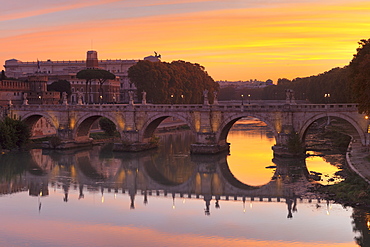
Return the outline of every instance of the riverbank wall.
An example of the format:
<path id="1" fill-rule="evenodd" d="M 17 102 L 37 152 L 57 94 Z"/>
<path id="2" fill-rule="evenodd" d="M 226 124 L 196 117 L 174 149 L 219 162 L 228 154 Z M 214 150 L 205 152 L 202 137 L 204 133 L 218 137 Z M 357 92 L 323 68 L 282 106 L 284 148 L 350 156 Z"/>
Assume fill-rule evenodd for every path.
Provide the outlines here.
<path id="1" fill-rule="evenodd" d="M 356 142 L 356 140 L 352 139 L 348 147 L 346 154 L 346 160 L 349 167 L 361 177 L 368 183 L 370 184 L 370 156 L 369 149 L 368 147 L 364 147 L 360 142 Z"/>

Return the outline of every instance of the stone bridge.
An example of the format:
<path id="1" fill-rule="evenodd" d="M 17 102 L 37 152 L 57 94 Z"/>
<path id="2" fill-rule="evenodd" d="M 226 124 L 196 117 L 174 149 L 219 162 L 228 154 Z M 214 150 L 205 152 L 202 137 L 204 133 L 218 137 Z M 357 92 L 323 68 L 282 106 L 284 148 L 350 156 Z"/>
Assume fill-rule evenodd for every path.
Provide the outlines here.
<path id="1" fill-rule="evenodd" d="M 157 127 L 164 119 L 171 117 L 179 119 L 189 126 L 195 136 L 195 143 L 191 145 L 191 153 L 217 153 L 228 149 L 227 136 L 230 129 L 235 122 L 244 117 L 248 116 L 257 118 L 266 123 L 275 136 L 277 149 L 286 147 L 288 140 L 292 133 L 298 134 L 304 144 L 307 128 L 320 118 L 336 117 L 344 120 L 353 126 L 354 137 L 364 145 L 369 145 L 368 122 L 364 115 L 358 113 L 357 104 L 300 104 L 281 102 L 258 101 L 248 104 L 237 102 L 219 102 L 213 105 L 205 104 L 195 104 L 191 105 L 181 104 L 168 105 L 162 104 L 113 104 L 91 105 L 13 105 L 9 107 L 8 115 L 16 119 L 21 119 L 32 127 L 41 117 L 46 118 L 56 128 L 58 136 L 64 141 L 65 147 L 69 147 L 65 143 L 76 145 L 90 142 L 89 135 L 92 124 L 101 117 L 105 117 L 111 120 L 116 126 L 121 138 L 121 142 L 116 144 L 116 149 L 126 151 L 140 151 L 154 147 L 153 134 Z"/>

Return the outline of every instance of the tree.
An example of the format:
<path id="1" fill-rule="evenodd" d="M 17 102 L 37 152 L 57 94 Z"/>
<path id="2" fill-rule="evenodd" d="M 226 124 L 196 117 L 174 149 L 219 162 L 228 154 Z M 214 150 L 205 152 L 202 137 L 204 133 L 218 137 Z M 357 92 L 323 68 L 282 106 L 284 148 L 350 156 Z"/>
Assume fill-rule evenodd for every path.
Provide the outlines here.
<path id="1" fill-rule="evenodd" d="M 115 75 L 110 72 L 106 70 L 102 70 L 94 69 L 94 73 L 95 72 L 97 77 L 94 79 L 97 79 L 99 83 L 100 100 L 103 95 L 103 89 L 102 87 L 104 83 L 108 80 L 113 80 L 117 77 Z"/>
<path id="2" fill-rule="evenodd" d="M 277 85 L 268 86 L 263 89 L 263 94 L 262 99 L 274 99 L 285 100 L 285 90 L 290 89 L 294 90 L 296 100 L 308 100 L 313 103 L 348 103 L 353 102 L 353 97 L 350 88 L 350 83 L 348 66 L 341 68 L 334 68 L 329 71 L 313 76 L 301 78 L 297 78 L 290 80 L 283 78 L 278 80 Z M 330 98 L 325 98 L 324 94 L 330 94 Z"/>
<path id="3" fill-rule="evenodd" d="M 99 84 L 100 97 L 101 95 L 102 97 L 102 87 L 104 83 L 108 80 L 113 79 L 111 80 L 115 79 L 115 75 L 108 71 L 100 69 L 86 69 L 79 71 L 76 75 L 76 77 L 79 79 L 85 79 L 86 83 L 86 89 L 85 91 L 86 95 L 86 99 L 89 99 L 88 95 L 89 91 L 88 88 L 89 84 L 91 87 L 91 82 L 94 80 L 98 80 Z"/>
<path id="4" fill-rule="evenodd" d="M 363 39 L 358 42 L 359 46 L 357 49 L 357 54 L 355 54 L 352 60 L 349 65 L 351 82 L 352 88 L 356 102 L 360 105 L 358 108 L 360 113 L 370 114 L 370 69 L 369 71 L 370 65 L 370 39 L 367 40 Z"/>
<path id="5" fill-rule="evenodd" d="M 221 87 L 218 98 L 220 100 L 233 100 L 237 99 L 237 93 L 235 87 L 231 86 L 226 87 L 222 88 Z"/>
<path id="6" fill-rule="evenodd" d="M 143 60 L 138 62 L 136 65 L 129 67 L 128 74 L 130 81 L 134 83 L 139 93 L 138 97 L 141 98 L 141 92 L 143 91 L 147 92 L 147 101 L 153 103 L 202 103 L 203 91 L 208 89 L 208 97 L 213 100 L 213 91 L 219 92 L 219 85 L 208 75 L 203 66 L 183 61 L 174 61 L 170 63 L 162 62 L 151 62 L 147 60 Z"/>
<path id="7" fill-rule="evenodd" d="M 22 148 L 28 141 L 31 135 L 30 129 L 29 128 L 24 122 L 10 118 L 6 117 L 3 121 L 0 121 L 0 142 L 1 148 L 11 150 L 17 148 Z"/>
<path id="8" fill-rule="evenodd" d="M 47 90 L 49 91 L 53 91 L 60 92 L 60 96 L 62 99 L 62 93 L 65 92 L 66 92 L 68 97 L 72 94 L 71 89 L 71 85 L 69 81 L 65 80 L 57 80 L 59 81 L 55 81 L 51 84 L 47 86 Z"/>
<path id="9" fill-rule="evenodd" d="M 99 121 L 100 128 L 105 131 L 106 134 L 110 136 L 114 136 L 114 135 L 116 131 L 116 127 L 114 123 L 110 120 L 108 118 L 102 117 Z"/>

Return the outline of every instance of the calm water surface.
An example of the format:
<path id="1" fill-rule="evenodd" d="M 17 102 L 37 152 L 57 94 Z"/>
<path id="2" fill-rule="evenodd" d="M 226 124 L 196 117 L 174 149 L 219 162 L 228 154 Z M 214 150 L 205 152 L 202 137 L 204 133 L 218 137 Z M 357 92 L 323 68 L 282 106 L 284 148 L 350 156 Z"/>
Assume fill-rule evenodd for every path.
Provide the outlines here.
<path id="1" fill-rule="evenodd" d="M 263 124 L 244 119 L 236 124 L 228 137 L 231 147 L 230 155 L 200 156 L 189 156 L 189 147 L 193 137 L 186 131 L 159 135 L 162 141 L 160 149 L 136 154 L 112 153 L 108 147 L 95 147 L 91 150 L 60 152 L 34 150 L 29 153 L 14 154 L 2 156 L 0 162 L 0 182 L 1 187 L 0 208 L 1 215 L 0 236 L 0 246 L 258 246 L 357 246 L 355 238 L 369 238 L 364 213 L 319 199 L 314 195 L 304 191 L 310 186 L 309 175 L 312 170 L 325 174 L 328 180 L 338 169 L 318 157 L 305 160 L 274 159 L 271 147 L 275 140 Z"/>

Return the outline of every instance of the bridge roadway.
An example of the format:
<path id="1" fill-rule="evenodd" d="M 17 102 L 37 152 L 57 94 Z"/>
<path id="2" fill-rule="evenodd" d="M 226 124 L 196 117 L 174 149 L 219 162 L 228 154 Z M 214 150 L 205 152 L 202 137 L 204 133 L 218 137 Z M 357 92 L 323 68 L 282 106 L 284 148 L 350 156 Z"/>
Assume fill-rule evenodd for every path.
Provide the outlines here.
<path id="1" fill-rule="evenodd" d="M 105 117 L 111 120 L 116 126 L 121 136 L 121 142 L 116 144 L 116 149 L 126 151 L 139 151 L 152 148 L 156 145 L 153 134 L 158 125 L 167 117 L 177 118 L 187 124 L 195 135 L 195 143 L 191 145 L 191 153 L 217 153 L 228 149 L 227 136 L 230 129 L 237 120 L 248 116 L 257 118 L 266 123 L 275 136 L 277 149 L 285 150 L 291 134 L 297 133 L 304 144 L 306 132 L 310 125 L 320 118 L 335 117 L 346 120 L 353 128 L 353 137 L 363 145 L 369 145 L 369 137 L 367 133 L 368 122 L 363 114 L 358 114 L 357 104 L 297 104 L 284 102 L 255 101 L 248 104 L 244 104 L 232 102 L 220 102 L 216 104 L 195 104 L 191 105 L 179 104 L 174 105 L 154 104 L 113 104 L 91 105 L 13 105 L 9 107 L 8 114 L 13 118 L 21 119 L 33 127 L 40 117 L 46 118 L 57 130 L 57 134 L 63 141 L 61 148 L 85 144 L 90 142 L 89 135 L 92 124 L 100 117 Z"/>

